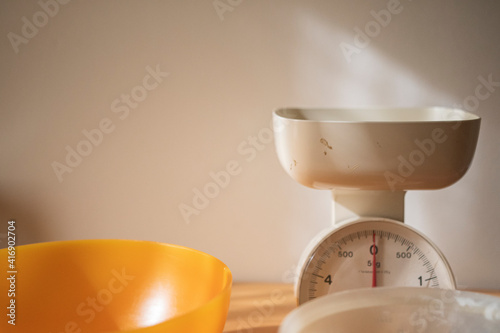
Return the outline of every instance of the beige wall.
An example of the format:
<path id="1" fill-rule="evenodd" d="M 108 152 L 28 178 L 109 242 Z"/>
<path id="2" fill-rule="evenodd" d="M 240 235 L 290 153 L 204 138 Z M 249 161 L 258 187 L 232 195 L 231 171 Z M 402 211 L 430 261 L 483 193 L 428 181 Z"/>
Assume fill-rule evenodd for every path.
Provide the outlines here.
<path id="1" fill-rule="evenodd" d="M 462 103 L 483 118 L 478 150 L 472 167 L 462 181 L 443 191 L 410 193 L 407 197 L 407 222 L 425 232 L 446 254 L 462 287 L 499 288 L 500 227 L 499 198 L 500 94 L 498 83 L 482 101 L 473 97 L 481 77 L 500 82 L 499 5 L 497 1 L 399 1 L 369 1 L 350 4 L 344 1 L 261 1 L 217 0 L 219 13 L 211 1 L 66 1 L 41 0 L 50 15 L 43 14 L 41 4 L 35 1 L 1 1 L 0 8 L 1 45 L 0 55 L 0 246 L 5 246 L 6 219 L 17 218 L 19 243 L 91 238 L 120 238 L 153 240 L 190 246 L 217 256 L 229 265 L 237 280 L 283 280 L 309 240 L 329 222 L 329 193 L 304 188 L 289 179 L 278 164 L 268 129 L 272 108 L 283 106 L 438 105 L 451 106 Z M 223 188 L 209 188 L 215 196 L 206 202 L 200 200 L 187 219 L 179 211 L 193 205 L 196 191 L 213 182 L 211 173 L 219 176 Z M 358 40 L 358 49 L 347 59 L 340 45 L 355 44 L 356 27 L 372 29 L 370 41 Z M 382 26 L 370 11 L 393 10 Z M 87 156 L 67 156 L 72 149 Z"/>

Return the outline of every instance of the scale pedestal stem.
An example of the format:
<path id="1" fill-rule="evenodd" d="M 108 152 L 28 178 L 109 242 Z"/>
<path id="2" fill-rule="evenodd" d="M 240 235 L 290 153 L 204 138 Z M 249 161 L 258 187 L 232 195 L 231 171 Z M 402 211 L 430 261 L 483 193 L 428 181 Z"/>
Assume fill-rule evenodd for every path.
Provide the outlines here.
<path id="1" fill-rule="evenodd" d="M 356 190 L 342 190 L 336 189 L 332 191 L 332 221 L 334 225 L 349 219 L 364 217 L 380 217 L 392 219 L 397 221 L 404 222 L 404 198 L 407 191 L 378 191 Z"/>

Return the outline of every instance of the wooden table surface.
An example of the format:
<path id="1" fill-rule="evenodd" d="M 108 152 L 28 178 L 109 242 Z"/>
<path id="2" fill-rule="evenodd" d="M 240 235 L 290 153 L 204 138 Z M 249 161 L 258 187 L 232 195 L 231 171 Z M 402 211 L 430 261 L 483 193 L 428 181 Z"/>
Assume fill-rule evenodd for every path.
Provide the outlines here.
<path id="1" fill-rule="evenodd" d="M 281 322 L 286 315 L 296 307 L 295 298 L 293 292 L 293 286 L 289 284 L 249 283 L 235 283 L 232 289 L 231 302 L 225 328 L 223 333 L 276 333 Z M 500 297 L 500 291 L 476 291 L 480 292 Z"/>

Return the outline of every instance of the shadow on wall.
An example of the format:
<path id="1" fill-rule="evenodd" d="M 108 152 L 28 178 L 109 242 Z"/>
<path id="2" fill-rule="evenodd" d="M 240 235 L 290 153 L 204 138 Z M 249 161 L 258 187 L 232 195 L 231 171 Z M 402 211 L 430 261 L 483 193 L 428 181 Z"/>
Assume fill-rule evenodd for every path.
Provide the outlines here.
<path id="1" fill-rule="evenodd" d="M 454 81 L 460 77 L 473 77 L 484 76 L 499 68 L 496 60 L 500 54 L 500 45 L 493 41 L 500 28 L 500 22 L 496 18 L 500 11 L 500 2 L 488 0 L 466 3 L 444 2 L 428 4 L 409 0 L 392 0 L 364 3 L 349 3 L 349 10 L 338 10 L 338 3 L 331 2 L 329 10 L 319 6 L 311 6 L 308 11 L 321 21 L 325 28 L 330 28 L 331 37 L 339 27 L 347 33 L 347 37 L 337 47 L 337 52 L 341 53 L 346 63 L 353 67 L 363 64 L 363 55 L 373 48 L 380 52 L 392 62 L 412 71 L 415 75 L 426 81 L 428 85 L 446 93 L 460 85 L 466 87 L 471 83 Z M 375 70 L 372 68 L 364 68 L 363 73 Z M 449 78 L 456 78 L 452 82 Z M 383 77 L 377 79 L 384 81 Z"/>
<path id="2" fill-rule="evenodd" d="M 15 235 L 15 244 L 16 246 L 41 242 L 51 238 L 47 229 L 40 226 L 40 222 L 46 220 L 43 216 L 42 210 L 38 208 L 36 203 L 30 202 L 20 202 L 15 200 L 12 194 L 8 195 L 0 194 L 0 248 L 4 248 L 8 246 L 8 235 L 11 237 Z M 12 234 L 8 234 L 8 221 L 15 220 L 15 229 Z"/>

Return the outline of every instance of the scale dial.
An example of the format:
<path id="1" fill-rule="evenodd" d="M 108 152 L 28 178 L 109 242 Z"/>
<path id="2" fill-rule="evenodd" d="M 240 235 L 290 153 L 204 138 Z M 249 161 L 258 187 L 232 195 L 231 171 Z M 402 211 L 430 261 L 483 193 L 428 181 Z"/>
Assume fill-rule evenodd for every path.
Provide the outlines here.
<path id="1" fill-rule="evenodd" d="M 321 235 L 312 242 L 304 254 L 296 287 L 296 295 L 300 304 L 327 294 L 349 289 L 388 286 L 408 286 L 452 289 L 456 288 L 454 276 L 448 262 L 441 252 L 429 239 L 419 232 L 401 222 L 382 218 L 366 218 L 334 227 Z"/>

